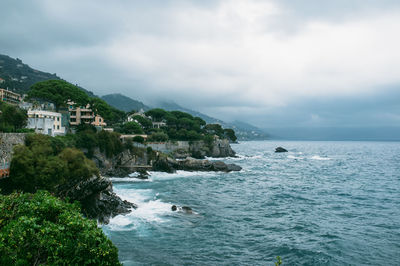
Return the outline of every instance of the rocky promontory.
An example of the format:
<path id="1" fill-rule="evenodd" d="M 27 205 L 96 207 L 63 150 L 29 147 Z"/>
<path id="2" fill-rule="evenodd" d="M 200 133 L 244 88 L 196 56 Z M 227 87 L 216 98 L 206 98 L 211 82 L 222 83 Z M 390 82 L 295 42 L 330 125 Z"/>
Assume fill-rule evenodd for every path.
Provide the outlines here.
<path id="1" fill-rule="evenodd" d="M 97 220 L 101 223 L 107 224 L 110 218 L 120 214 L 124 214 L 128 213 L 133 209 L 137 208 L 137 205 L 121 199 L 112 191 L 112 182 L 107 178 L 99 176 L 93 176 L 92 178 L 74 183 L 72 182 L 63 186 L 58 188 L 57 195 L 62 198 L 67 198 L 72 201 L 80 201 L 83 213 L 88 217 Z"/>
<path id="2" fill-rule="evenodd" d="M 227 164 L 221 161 L 213 161 L 197 159 L 189 157 L 183 160 L 175 160 L 166 156 L 159 156 L 153 165 L 153 169 L 152 170 L 156 171 L 160 171 L 172 173 L 177 170 L 194 171 L 217 171 L 224 172 L 239 171 L 242 169 L 240 166 L 233 164 Z"/>

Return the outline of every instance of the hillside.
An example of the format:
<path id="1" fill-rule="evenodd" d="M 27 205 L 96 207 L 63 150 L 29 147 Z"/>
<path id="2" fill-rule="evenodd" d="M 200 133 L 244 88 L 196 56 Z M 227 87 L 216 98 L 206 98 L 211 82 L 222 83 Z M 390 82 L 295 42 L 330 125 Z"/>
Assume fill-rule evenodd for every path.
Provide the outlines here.
<path id="1" fill-rule="evenodd" d="M 110 105 L 120 110 L 127 112 L 134 110 L 138 111 L 138 110 L 142 109 L 146 111 L 151 109 L 150 107 L 146 105 L 139 101 L 130 98 L 119 93 L 113 93 L 115 94 L 110 94 L 100 97 Z"/>
<path id="2" fill-rule="evenodd" d="M 0 88 L 7 88 L 18 93 L 23 94 L 27 93 L 31 86 L 36 83 L 41 81 L 50 80 L 58 80 L 62 79 L 55 74 L 40 71 L 32 68 L 28 65 L 23 63 L 21 59 L 17 58 L 15 59 L 8 56 L 0 54 L 0 78 L 4 80 L 4 81 L 0 83 Z M 93 93 L 84 89 L 84 88 L 79 87 L 84 91 L 91 97 L 96 97 Z"/>

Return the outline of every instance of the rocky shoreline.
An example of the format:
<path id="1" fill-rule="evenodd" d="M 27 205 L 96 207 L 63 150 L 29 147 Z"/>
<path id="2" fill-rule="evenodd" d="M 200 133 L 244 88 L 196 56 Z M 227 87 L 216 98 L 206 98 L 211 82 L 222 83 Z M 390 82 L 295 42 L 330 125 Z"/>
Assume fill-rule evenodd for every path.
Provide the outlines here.
<path id="1" fill-rule="evenodd" d="M 204 159 L 197 159 L 190 157 L 190 153 L 179 151 L 173 153 L 173 158 L 160 151 L 149 151 L 145 149 L 126 150 L 112 158 L 108 158 L 102 153 L 99 150 L 95 151 L 93 159 L 104 177 L 93 178 L 79 184 L 75 184 L 65 191 L 64 196 L 73 199 L 79 200 L 85 213 L 88 217 L 96 219 L 101 223 L 108 223 L 110 218 L 120 214 L 125 214 L 138 207 L 136 204 L 121 200 L 112 190 L 112 183 L 108 177 L 124 177 L 136 172 L 138 173 L 137 178 L 142 179 L 147 179 L 149 175 L 148 171 L 173 173 L 178 170 L 191 171 L 209 171 L 224 172 L 239 171 L 243 169 L 235 164 L 227 164 L 221 161 L 212 161 Z M 210 153 L 218 156 L 219 158 L 235 156 L 235 152 L 231 148 L 229 143 L 223 145 L 219 142 L 209 149 Z M 208 155 L 203 147 L 197 143 L 195 152 L 204 156 Z M 202 153 L 197 152 L 202 151 Z"/>

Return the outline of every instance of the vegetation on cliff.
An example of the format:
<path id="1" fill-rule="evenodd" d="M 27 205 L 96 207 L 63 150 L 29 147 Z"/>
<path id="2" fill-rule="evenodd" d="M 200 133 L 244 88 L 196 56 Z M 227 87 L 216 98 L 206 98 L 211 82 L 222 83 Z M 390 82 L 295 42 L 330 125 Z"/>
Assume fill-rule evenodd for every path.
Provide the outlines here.
<path id="1" fill-rule="evenodd" d="M 143 131 L 136 127 L 135 130 L 131 130 L 130 133 L 140 134 L 143 132 L 150 135 L 149 141 L 183 140 L 190 141 L 203 140 L 208 142 L 211 136 L 217 135 L 219 137 L 228 139 L 234 143 L 237 139 L 234 132 L 232 129 L 223 129 L 219 124 L 207 124 L 204 120 L 199 117 L 195 117 L 188 113 L 177 111 L 169 111 L 159 108 L 149 110 L 145 114 L 146 116 L 151 118 L 151 119 L 137 115 L 132 117 L 141 127 Z M 164 122 L 166 126 L 161 126 L 158 128 L 152 128 L 152 122 Z M 129 134 L 125 127 L 121 127 L 120 132 Z M 133 128 L 133 124 L 132 124 L 131 128 Z M 128 122 L 132 123 L 136 122 Z"/>
<path id="2" fill-rule="evenodd" d="M 33 192 L 44 189 L 56 193 L 59 186 L 69 183 L 87 179 L 95 175 L 100 175 L 93 161 L 87 159 L 81 151 L 73 148 L 67 148 L 64 143 L 57 138 L 53 138 L 47 135 L 33 134 L 26 137 L 25 145 L 19 145 L 14 148 L 14 153 L 10 168 L 10 177 L 2 181 L 3 189 L 10 192 L 14 190 L 18 190 L 26 192 Z"/>
<path id="3" fill-rule="evenodd" d="M 16 106 L 8 104 L 5 103 L 0 101 L 0 132 L 21 132 L 28 131 L 23 128 L 26 126 L 27 122 L 27 115 L 26 111 L 21 109 Z"/>
<path id="4" fill-rule="evenodd" d="M 35 194 L 23 193 L 14 193 L 7 196 L 0 195 L 0 249 L 0 265 L 7 265 L 119 265 L 117 248 L 113 244 L 104 234 L 94 221 L 83 218 L 78 205 L 66 203 L 44 191 L 40 191 Z"/>

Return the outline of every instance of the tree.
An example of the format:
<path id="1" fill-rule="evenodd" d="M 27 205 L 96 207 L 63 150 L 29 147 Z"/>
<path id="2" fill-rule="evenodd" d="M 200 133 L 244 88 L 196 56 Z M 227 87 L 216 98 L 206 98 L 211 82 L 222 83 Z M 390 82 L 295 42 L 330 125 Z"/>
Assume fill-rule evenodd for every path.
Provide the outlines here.
<path id="1" fill-rule="evenodd" d="M 139 143 L 144 143 L 145 141 L 145 139 L 141 136 L 136 136 L 132 138 L 132 141 Z"/>
<path id="2" fill-rule="evenodd" d="M 33 85 L 28 93 L 28 99 L 36 98 L 54 103 L 57 111 L 61 107 L 65 106 L 69 100 L 73 101 L 76 105 L 80 106 L 84 106 L 89 103 L 89 97 L 83 90 L 78 87 L 67 82 L 62 80 L 48 80 L 46 81 L 39 82 Z"/>
<path id="3" fill-rule="evenodd" d="M 151 120 L 146 118 L 139 115 L 135 115 L 137 116 L 133 116 L 132 119 L 135 120 L 140 123 L 143 128 L 148 129 L 152 127 L 152 123 Z"/>
<path id="4" fill-rule="evenodd" d="M 154 121 L 160 121 L 166 116 L 168 112 L 160 108 L 155 108 L 150 110 L 145 113 L 146 115 L 147 116 L 151 116 Z"/>
<path id="5" fill-rule="evenodd" d="M 118 259 L 118 250 L 104 234 L 95 221 L 89 220 L 81 216 L 79 205 L 66 203 L 44 191 L 40 191 L 35 194 L 23 193 L 14 193 L 8 196 L 0 195 L 0 249 L 0 265 L 121 265 Z"/>
<path id="6" fill-rule="evenodd" d="M 52 192 L 56 192 L 58 186 L 65 184 L 71 181 L 85 180 L 95 175 L 100 175 L 93 161 L 87 159 L 81 151 L 71 148 L 67 148 L 60 151 L 60 146 L 53 142 L 53 137 L 37 134 L 27 136 L 25 145 L 19 145 L 14 148 L 14 153 L 10 168 L 10 177 L 4 180 L 3 184 L 6 191 L 19 190 L 27 192 L 35 192 L 40 189 L 45 189 Z"/>
<path id="7" fill-rule="evenodd" d="M 222 127 L 220 126 L 222 125 L 216 124 L 208 124 L 204 127 L 206 131 L 206 132 L 210 134 L 214 134 L 219 136 L 222 137 L 224 132 Z"/>
<path id="8" fill-rule="evenodd" d="M 113 107 L 108 104 L 103 100 L 99 98 L 95 97 L 89 100 L 89 105 L 90 103 L 91 109 L 96 113 L 94 114 L 98 114 L 101 116 L 108 122 L 113 124 L 114 123 L 118 122 L 123 121 L 126 114 L 124 112 Z"/>
<path id="9" fill-rule="evenodd" d="M 156 132 L 152 134 L 151 134 L 149 138 L 151 142 L 152 141 L 158 141 L 163 142 L 168 140 L 168 135 L 163 132 Z"/>
<path id="10" fill-rule="evenodd" d="M 128 122 L 123 125 L 122 128 L 122 133 L 129 134 L 142 134 L 144 133 L 142 128 L 141 127 L 138 123 L 131 121 L 133 122 Z"/>
<path id="11" fill-rule="evenodd" d="M 9 132 L 14 132 L 25 127 L 27 123 L 27 115 L 26 111 L 19 108 L 15 106 L 0 102 L 0 131 Z"/>
<path id="12" fill-rule="evenodd" d="M 228 138 L 230 141 L 235 142 L 236 142 L 237 138 L 233 129 L 231 129 L 227 128 L 229 129 L 224 129 L 224 137 Z"/>

